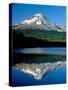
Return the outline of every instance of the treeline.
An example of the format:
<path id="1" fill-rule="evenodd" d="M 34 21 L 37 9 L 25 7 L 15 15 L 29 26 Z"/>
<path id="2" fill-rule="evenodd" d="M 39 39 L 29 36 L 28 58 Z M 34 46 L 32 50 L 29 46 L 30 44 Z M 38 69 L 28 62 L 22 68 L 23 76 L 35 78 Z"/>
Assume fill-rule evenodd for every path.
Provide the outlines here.
<path id="1" fill-rule="evenodd" d="M 63 40 L 59 41 L 59 39 L 56 39 L 56 40 L 52 40 L 51 36 L 49 36 L 48 34 L 45 33 L 45 37 L 47 36 L 49 36 L 49 38 L 47 37 L 47 38 L 44 38 L 44 36 L 42 35 L 42 38 L 41 38 L 41 36 L 39 36 L 37 35 L 37 30 L 36 33 L 34 33 L 32 34 L 32 33 L 28 33 L 28 31 L 27 32 L 25 31 L 25 32 L 23 30 L 22 31 L 14 31 L 13 29 L 11 33 L 13 34 L 11 35 L 11 42 L 12 42 L 12 46 L 13 46 L 13 48 L 26 48 L 26 47 L 65 47 L 66 46 L 66 43 L 65 40 L 62 41 Z M 59 37 L 59 35 L 56 36 Z M 33 32 L 35 32 L 34 30 Z M 31 34 L 29 35 L 29 34 Z M 39 33 L 39 32 L 38 33 Z M 33 35 L 34 34 L 34 35 Z M 36 35 L 35 34 L 36 34 Z M 42 38 L 43 38 L 43 39 Z M 50 39 L 50 40 L 49 40 Z"/>
<path id="2" fill-rule="evenodd" d="M 32 37 L 46 41 L 46 40 L 51 42 L 51 41 L 55 42 L 53 41 L 57 42 L 55 41 L 61 42 L 65 42 L 66 40 L 66 32 L 60 32 L 52 30 L 51 31 L 45 30 L 36 30 L 38 29 L 34 30 L 30 30 L 26 29 L 28 30 L 19 30 L 18 32 L 24 33 L 23 34 L 27 37 Z"/>

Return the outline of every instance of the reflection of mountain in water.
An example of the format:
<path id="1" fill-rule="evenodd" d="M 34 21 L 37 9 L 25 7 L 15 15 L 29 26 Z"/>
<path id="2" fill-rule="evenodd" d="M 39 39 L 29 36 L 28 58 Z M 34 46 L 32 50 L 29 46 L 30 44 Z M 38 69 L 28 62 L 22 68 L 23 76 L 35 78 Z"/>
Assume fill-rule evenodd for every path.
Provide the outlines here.
<path id="1" fill-rule="evenodd" d="M 56 69 L 64 65 L 65 63 L 65 56 L 61 55 L 28 55 L 27 58 L 25 54 L 25 58 L 24 56 L 22 59 L 20 57 L 21 62 L 15 64 L 14 67 L 18 68 L 20 70 L 33 76 L 34 76 L 35 79 L 39 79 L 39 80 L 43 78 L 43 76 Z"/>

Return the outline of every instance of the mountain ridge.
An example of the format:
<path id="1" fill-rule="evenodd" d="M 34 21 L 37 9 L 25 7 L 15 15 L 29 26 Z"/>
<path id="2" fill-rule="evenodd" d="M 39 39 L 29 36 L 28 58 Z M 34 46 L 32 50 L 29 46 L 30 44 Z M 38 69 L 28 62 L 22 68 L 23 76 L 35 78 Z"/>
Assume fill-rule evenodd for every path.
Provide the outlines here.
<path id="1" fill-rule="evenodd" d="M 61 32 L 64 32 L 65 30 L 63 28 L 56 24 L 51 22 L 52 21 L 49 21 L 47 17 L 46 17 L 42 14 L 40 13 L 38 13 L 36 14 L 30 18 L 28 19 L 24 19 L 26 20 L 22 21 L 18 24 L 12 27 L 12 29 L 16 30 L 20 29 L 24 30 L 22 29 L 29 29 L 36 30 L 34 29 L 47 30 L 53 30 Z"/>

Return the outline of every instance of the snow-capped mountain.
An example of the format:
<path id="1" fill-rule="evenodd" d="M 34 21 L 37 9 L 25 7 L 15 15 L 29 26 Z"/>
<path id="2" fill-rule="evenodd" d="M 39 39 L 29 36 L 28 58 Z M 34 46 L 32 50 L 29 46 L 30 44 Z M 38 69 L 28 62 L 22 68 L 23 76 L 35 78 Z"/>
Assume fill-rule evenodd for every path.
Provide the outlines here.
<path id="1" fill-rule="evenodd" d="M 56 24 L 55 24 L 48 20 L 48 18 L 43 15 L 44 14 L 39 13 L 35 15 L 29 19 L 23 20 L 25 21 L 19 22 L 21 23 L 17 25 L 12 28 L 16 30 L 17 29 L 23 29 L 21 30 L 26 29 L 30 29 L 35 30 L 35 29 L 48 30 L 53 30 L 62 32 L 63 31 L 61 27 Z"/>

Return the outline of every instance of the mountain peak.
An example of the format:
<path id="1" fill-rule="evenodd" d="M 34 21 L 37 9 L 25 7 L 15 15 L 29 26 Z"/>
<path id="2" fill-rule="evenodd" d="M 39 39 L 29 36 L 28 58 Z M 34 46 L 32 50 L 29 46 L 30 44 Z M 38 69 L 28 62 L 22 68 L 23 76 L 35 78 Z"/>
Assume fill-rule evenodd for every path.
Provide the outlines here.
<path id="1" fill-rule="evenodd" d="M 20 23 L 22 24 L 29 25 L 30 24 L 34 24 L 41 25 L 42 19 L 43 19 L 43 15 L 40 13 L 38 13 L 36 14 L 30 18 L 25 20 L 22 22 Z"/>
<path id="2" fill-rule="evenodd" d="M 38 13 L 34 15 L 37 17 L 43 17 L 43 14 L 42 13 Z"/>
<path id="3" fill-rule="evenodd" d="M 41 13 L 38 13 L 36 14 L 30 18 L 28 19 L 26 19 L 20 23 L 20 24 L 15 27 L 15 29 L 34 29 L 32 30 L 36 29 L 47 30 L 49 30 L 62 31 L 62 28 L 56 24 L 53 23 L 48 20 L 48 18 Z"/>

